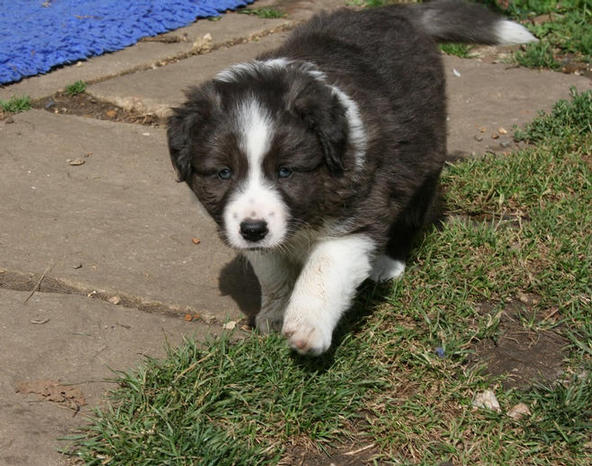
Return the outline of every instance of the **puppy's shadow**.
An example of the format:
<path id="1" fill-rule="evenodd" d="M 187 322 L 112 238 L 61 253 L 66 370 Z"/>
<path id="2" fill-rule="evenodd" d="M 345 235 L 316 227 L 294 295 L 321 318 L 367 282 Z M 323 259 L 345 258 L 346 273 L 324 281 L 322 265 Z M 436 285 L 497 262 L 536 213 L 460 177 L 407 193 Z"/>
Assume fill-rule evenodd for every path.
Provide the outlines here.
<path id="1" fill-rule="evenodd" d="M 219 288 L 222 295 L 229 296 L 236 302 L 240 310 L 245 314 L 249 321 L 250 325 L 253 325 L 255 315 L 259 312 L 261 305 L 261 292 L 259 283 L 249 262 L 244 258 L 240 256 L 236 256 L 233 260 L 225 265 L 221 271 L 219 277 Z"/>

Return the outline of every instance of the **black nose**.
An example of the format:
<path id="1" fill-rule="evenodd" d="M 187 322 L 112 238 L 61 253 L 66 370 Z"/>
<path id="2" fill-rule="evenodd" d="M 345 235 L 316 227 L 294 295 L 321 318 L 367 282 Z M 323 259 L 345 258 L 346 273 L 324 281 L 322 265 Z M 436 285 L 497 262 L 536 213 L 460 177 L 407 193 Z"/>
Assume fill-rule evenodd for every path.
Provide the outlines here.
<path id="1" fill-rule="evenodd" d="M 263 220 L 255 220 L 249 219 L 241 222 L 240 227 L 240 231 L 241 235 L 244 239 L 248 241 L 255 242 L 259 241 L 265 237 L 268 232 L 267 223 Z"/>

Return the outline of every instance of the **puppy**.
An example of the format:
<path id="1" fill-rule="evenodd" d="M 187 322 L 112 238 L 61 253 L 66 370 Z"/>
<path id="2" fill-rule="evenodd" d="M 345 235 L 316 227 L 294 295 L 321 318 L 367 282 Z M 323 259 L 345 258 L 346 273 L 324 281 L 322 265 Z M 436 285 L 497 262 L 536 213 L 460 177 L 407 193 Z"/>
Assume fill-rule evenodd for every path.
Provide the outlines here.
<path id="1" fill-rule="evenodd" d="M 341 10 L 331 14 L 322 14 L 296 29 L 282 46 L 250 62 L 238 64 L 219 73 L 214 79 L 188 91 L 186 103 L 175 109 L 169 121 L 168 138 L 171 159 L 180 181 L 185 181 L 215 221 L 223 240 L 248 258 L 261 284 L 262 306 L 255 323 L 262 332 L 281 330 L 294 350 L 304 354 L 320 355 L 330 347 L 334 328 L 352 302 L 358 286 L 368 278 L 378 282 L 402 276 L 413 238 L 429 221 L 446 152 L 446 113 L 444 76 L 437 41 L 478 42 L 489 44 L 514 44 L 537 40 L 524 28 L 479 6 L 452 0 L 443 0 L 419 5 L 396 5 L 360 11 Z"/>

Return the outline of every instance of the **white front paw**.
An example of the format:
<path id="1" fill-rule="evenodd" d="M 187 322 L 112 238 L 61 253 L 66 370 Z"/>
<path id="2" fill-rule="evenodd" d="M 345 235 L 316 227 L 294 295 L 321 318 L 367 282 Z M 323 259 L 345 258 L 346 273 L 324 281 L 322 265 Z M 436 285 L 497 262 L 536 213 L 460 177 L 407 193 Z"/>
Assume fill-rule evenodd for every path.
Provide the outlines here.
<path id="1" fill-rule="evenodd" d="M 287 318 L 284 323 L 282 333 L 287 338 L 291 348 L 301 354 L 319 355 L 325 352 L 331 346 L 332 333 L 332 329 L 327 328 L 321 324 L 307 319 Z"/>

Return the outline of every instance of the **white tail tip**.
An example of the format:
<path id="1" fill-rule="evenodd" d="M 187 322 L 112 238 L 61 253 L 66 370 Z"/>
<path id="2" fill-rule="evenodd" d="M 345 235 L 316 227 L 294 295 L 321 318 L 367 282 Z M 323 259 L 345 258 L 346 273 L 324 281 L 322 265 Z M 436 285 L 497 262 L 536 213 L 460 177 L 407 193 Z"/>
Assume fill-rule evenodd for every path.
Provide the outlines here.
<path id="1" fill-rule="evenodd" d="M 534 36 L 523 26 L 517 23 L 507 20 L 503 20 L 496 22 L 495 31 L 499 45 L 511 45 L 532 42 L 538 42 L 538 39 Z"/>

